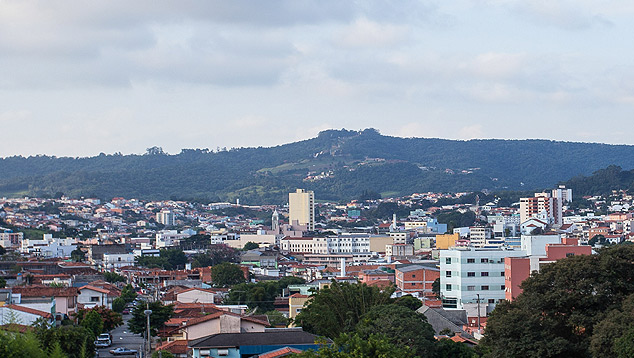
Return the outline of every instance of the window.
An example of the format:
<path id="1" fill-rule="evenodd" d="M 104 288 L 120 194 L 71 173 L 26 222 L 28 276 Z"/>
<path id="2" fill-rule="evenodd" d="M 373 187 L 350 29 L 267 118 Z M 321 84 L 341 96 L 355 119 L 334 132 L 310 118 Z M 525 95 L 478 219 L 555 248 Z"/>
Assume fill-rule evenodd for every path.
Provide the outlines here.
<path id="1" fill-rule="evenodd" d="M 415 278 L 417 276 L 414 274 L 412 274 L 412 278 Z"/>
<path id="2" fill-rule="evenodd" d="M 494 304 L 495 303 L 495 299 L 488 299 L 488 303 L 490 304 Z"/>
<path id="3" fill-rule="evenodd" d="M 483 263 L 488 263 L 489 261 L 489 259 L 487 258 L 481 258 L 480 262 Z"/>
<path id="4" fill-rule="evenodd" d="M 446 264 L 451 264 L 451 258 L 449 257 L 450 258 L 446 258 Z"/>
<path id="5" fill-rule="evenodd" d="M 505 276 L 505 272 L 503 270 L 501 273 L 500 271 L 500 276 L 503 277 Z"/>
<path id="6" fill-rule="evenodd" d="M 489 276 L 489 272 L 481 272 L 481 277 L 487 277 Z"/>
<path id="7" fill-rule="evenodd" d="M 566 253 L 566 257 L 571 257 L 575 255 L 574 253 Z"/>
<path id="8" fill-rule="evenodd" d="M 451 271 L 446 271 L 446 277 L 452 277 L 452 275 Z"/>
<path id="9" fill-rule="evenodd" d="M 452 285 L 450 284 L 446 284 L 446 291 L 451 291 L 452 289 Z"/>
<path id="10" fill-rule="evenodd" d="M 489 286 L 487 285 L 485 286 L 481 286 L 481 290 L 489 290 Z"/>
<path id="11" fill-rule="evenodd" d="M 475 286 L 467 286 L 467 291 L 475 291 Z"/>
<path id="12" fill-rule="evenodd" d="M 505 290 L 505 285 L 501 285 L 500 288 L 501 290 Z"/>
<path id="13" fill-rule="evenodd" d="M 467 263 L 475 263 L 475 259 L 473 258 L 468 258 L 467 261 Z"/>
<path id="14" fill-rule="evenodd" d="M 475 272 L 468 272 L 467 275 L 469 277 L 475 277 Z"/>
<path id="15" fill-rule="evenodd" d="M 90 298 L 90 302 L 99 302 L 100 300 L 98 296 L 91 296 Z"/>

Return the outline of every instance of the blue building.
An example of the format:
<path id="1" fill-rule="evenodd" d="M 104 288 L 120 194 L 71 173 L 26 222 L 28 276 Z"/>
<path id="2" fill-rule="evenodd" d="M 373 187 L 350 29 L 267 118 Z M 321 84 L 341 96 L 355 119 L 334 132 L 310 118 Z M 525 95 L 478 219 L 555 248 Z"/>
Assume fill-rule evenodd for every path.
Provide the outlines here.
<path id="1" fill-rule="evenodd" d="M 193 340 L 188 344 L 188 348 L 192 350 L 192 358 L 246 358 L 288 347 L 304 351 L 310 349 L 318 350 L 320 345 L 317 342 L 319 336 L 298 329 L 274 329 L 263 332 L 229 333 L 221 333 L 208 336 Z"/>

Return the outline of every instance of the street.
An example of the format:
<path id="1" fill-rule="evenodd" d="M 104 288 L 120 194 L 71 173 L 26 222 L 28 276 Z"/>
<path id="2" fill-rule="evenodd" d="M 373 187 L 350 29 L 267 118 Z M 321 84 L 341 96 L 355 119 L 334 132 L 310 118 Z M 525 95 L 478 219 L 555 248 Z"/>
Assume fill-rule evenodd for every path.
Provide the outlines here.
<path id="1" fill-rule="evenodd" d="M 131 318 L 130 314 L 123 315 L 124 324 L 110 332 L 112 335 L 112 344 L 110 347 L 100 348 L 97 351 L 96 357 L 102 358 L 107 357 L 114 357 L 109 351 L 116 348 L 123 347 L 141 352 L 143 343 L 143 339 L 141 335 L 131 333 L 128 329 L 127 321 Z M 118 357 L 132 357 L 132 354 L 127 356 L 115 356 Z"/>

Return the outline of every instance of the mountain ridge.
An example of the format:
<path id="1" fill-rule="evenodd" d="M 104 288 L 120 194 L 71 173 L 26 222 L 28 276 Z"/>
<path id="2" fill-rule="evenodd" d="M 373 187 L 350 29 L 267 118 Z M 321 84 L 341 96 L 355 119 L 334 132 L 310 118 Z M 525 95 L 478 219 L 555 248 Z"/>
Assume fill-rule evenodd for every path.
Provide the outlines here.
<path id="1" fill-rule="evenodd" d="M 463 141 L 434 138 L 405 138 L 381 135 L 377 130 L 370 128 L 361 131 L 332 129 L 320 132 L 317 137 L 270 147 L 233 148 L 229 150 L 183 149 L 177 154 L 166 154 L 158 147 L 149 148 L 146 154 L 101 154 L 93 157 L 15 156 L 0 159 L 0 196 L 42 196 L 62 192 L 73 197 L 92 196 L 105 198 L 120 196 L 151 199 L 172 198 L 232 201 L 239 197 L 243 203 L 284 203 L 288 192 L 300 187 L 315 190 L 317 199 L 332 200 L 346 200 L 357 196 L 364 190 L 400 195 L 429 191 L 528 190 L 548 187 L 577 176 L 589 175 L 595 171 L 611 165 L 634 169 L 634 146 L 545 140 L 540 139 L 516 140 L 482 139 Z"/>

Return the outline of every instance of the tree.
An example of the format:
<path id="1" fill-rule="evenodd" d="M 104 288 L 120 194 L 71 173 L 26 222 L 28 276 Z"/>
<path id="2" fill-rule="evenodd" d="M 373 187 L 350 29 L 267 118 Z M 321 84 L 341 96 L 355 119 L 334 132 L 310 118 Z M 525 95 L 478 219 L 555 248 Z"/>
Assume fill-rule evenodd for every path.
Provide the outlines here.
<path id="1" fill-rule="evenodd" d="M 91 309 L 81 309 L 76 312 L 74 316 L 78 324 L 82 325 L 85 320 L 87 319 L 89 314 L 96 313 L 100 318 L 102 322 L 102 331 L 109 331 L 123 324 L 122 318 L 120 314 L 103 306 L 97 306 Z M 100 331 L 97 335 L 101 333 Z"/>
<path id="2" fill-rule="evenodd" d="M 260 246 L 256 243 L 248 241 L 244 246 L 243 249 L 245 251 L 256 249 L 260 248 L 258 247 Z"/>
<path id="3" fill-rule="evenodd" d="M 418 299 L 409 294 L 404 296 L 397 298 L 394 300 L 394 304 L 406 307 L 413 311 L 415 311 L 422 306 L 422 302 Z"/>
<path id="4" fill-rule="evenodd" d="M 5 279 L 0 277 L 0 288 L 5 288 L 6 286 L 6 281 Z"/>
<path id="5" fill-rule="evenodd" d="M 0 245 L 0 255 L 2 255 L 6 254 L 7 250 L 3 247 Z"/>
<path id="6" fill-rule="evenodd" d="M 126 303 L 129 303 L 135 300 L 137 296 L 136 292 L 131 284 L 127 284 L 122 290 L 120 298 L 124 299 Z"/>
<path id="7" fill-rule="evenodd" d="M 164 323 L 170 319 L 173 314 L 173 305 L 164 305 L 159 301 L 149 302 L 149 306 L 143 305 L 138 305 L 132 312 L 132 317 L 128 322 L 128 326 L 131 332 L 139 334 L 146 332 L 146 317 L 144 312 L 148 306 L 152 313 L 150 319 L 150 330 L 152 336 L 156 336 L 160 328 L 163 327 Z"/>
<path id="8" fill-rule="evenodd" d="M 188 260 L 186 256 L 182 250 L 174 248 L 176 249 L 161 249 L 160 254 L 161 258 L 166 258 L 169 266 L 164 268 L 168 269 L 183 269 Z"/>
<path id="9" fill-rule="evenodd" d="M 112 283 L 122 282 L 126 282 L 127 281 L 126 277 L 113 272 L 106 271 L 105 273 L 104 271 L 104 277 L 105 281 Z"/>
<path id="10" fill-rule="evenodd" d="M 120 297 L 116 297 L 112 304 L 113 310 L 114 312 L 120 313 L 124 310 L 127 303 L 126 304 L 126 300 Z"/>
<path id="11" fill-rule="evenodd" d="M 479 356 L 476 354 L 475 350 L 469 347 L 463 343 L 457 342 L 450 339 L 445 338 L 439 340 L 436 344 L 436 358 L 475 358 Z"/>
<path id="12" fill-rule="evenodd" d="M 611 326 L 619 322 L 601 323 L 611 311 L 628 309 L 626 298 L 634 293 L 634 271 L 631 266 L 634 261 L 634 247 L 630 245 L 616 245 L 599 250 L 597 255 L 575 256 L 563 259 L 545 266 L 522 283 L 523 292 L 512 302 L 501 302 L 491 314 L 487 321 L 485 337 L 480 346 L 490 351 L 489 355 L 495 357 L 557 357 L 566 356 L 585 357 L 590 356 L 591 351 L 605 352 L 610 340 L 605 338 L 607 331 L 612 331 Z"/>
<path id="13" fill-rule="evenodd" d="M 295 320 L 296 325 L 301 326 L 307 331 L 319 335 L 329 337 L 336 337 L 345 332 L 352 332 L 363 315 L 367 313 L 374 306 L 386 304 L 391 302 L 390 297 L 394 289 L 389 288 L 382 291 L 378 287 L 359 284 L 342 283 L 333 281 L 330 286 L 322 289 L 313 295 L 307 306 L 299 313 Z"/>
<path id="14" fill-rule="evenodd" d="M 276 310 L 272 310 L 264 313 L 267 317 L 271 326 L 276 327 L 282 326 L 285 327 L 289 324 L 289 319 L 285 317 L 282 313 Z"/>
<path id="15" fill-rule="evenodd" d="M 97 311 L 92 310 L 88 310 L 88 311 L 79 322 L 80 325 L 85 328 L 92 333 L 93 339 L 103 332 L 104 326 L 102 318 Z"/>
<path id="16" fill-rule="evenodd" d="M 230 247 L 224 244 L 215 244 L 209 246 L 209 249 L 205 253 L 194 256 L 192 264 L 192 267 L 204 267 L 213 266 L 225 262 L 238 262 L 239 254 L 238 250 Z"/>
<path id="17" fill-rule="evenodd" d="M 57 342 L 65 353 L 69 358 L 88 358 L 91 356 L 86 352 L 94 352 L 95 347 L 93 333 L 84 327 L 80 326 L 63 326 L 51 328 L 43 325 L 36 327 L 35 333 L 43 349 L 50 351 Z"/>
<path id="18" fill-rule="evenodd" d="M 152 353 L 152 358 L 174 358 L 174 355 L 170 352 L 165 350 L 161 350 L 159 354 L 159 351 L 156 351 Z"/>
<path id="19" fill-rule="evenodd" d="M 606 239 L 604 235 L 598 234 L 599 235 L 595 235 L 588 241 L 588 245 L 593 246 L 594 246 L 597 244 L 603 245 L 606 243 Z"/>
<path id="20" fill-rule="evenodd" d="M 390 358 L 394 357 L 405 358 L 413 358 L 416 356 L 408 346 L 399 346 L 392 343 L 386 338 L 380 335 L 371 335 L 368 339 L 364 339 L 355 334 L 343 334 L 335 340 L 334 344 L 328 344 L 328 342 L 323 342 L 319 350 L 315 351 L 310 350 L 294 355 L 294 357 L 303 358 Z"/>
<path id="21" fill-rule="evenodd" d="M 411 348 L 416 356 L 428 357 L 434 355 L 434 345 L 435 341 L 433 328 L 427 321 L 425 316 L 416 312 L 405 306 L 394 304 L 380 305 L 372 307 L 361 319 L 357 325 L 355 330 L 361 339 L 367 339 L 373 334 L 379 334 L 383 336 L 391 343 L 397 346 L 406 346 Z"/>
<path id="22" fill-rule="evenodd" d="M 245 282 L 245 275 L 240 266 L 226 262 L 216 265 L 211 268 L 211 273 L 213 285 L 216 287 L 226 287 Z"/>
<path id="23" fill-rule="evenodd" d="M 616 354 L 616 357 L 621 358 L 627 358 L 634 357 L 634 326 L 627 331 L 626 331 L 624 335 L 614 340 L 614 350 Z"/>
<path id="24" fill-rule="evenodd" d="M 440 278 L 436 278 L 432 284 L 432 292 L 435 296 L 435 297 L 439 299 L 440 297 Z"/>
<path id="25" fill-rule="evenodd" d="M 78 248 L 71 252 L 71 259 L 75 262 L 83 262 L 85 259 L 85 252 Z"/>
<path id="26" fill-rule="evenodd" d="M 23 334 L 18 332 L 11 332 L 3 330 L 0 330 L 0 357 L 23 358 L 45 358 L 49 355 L 41 347 L 36 337 L 31 333 L 27 333 Z"/>

